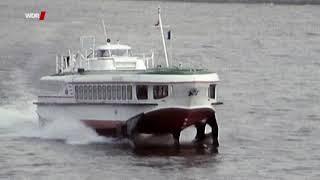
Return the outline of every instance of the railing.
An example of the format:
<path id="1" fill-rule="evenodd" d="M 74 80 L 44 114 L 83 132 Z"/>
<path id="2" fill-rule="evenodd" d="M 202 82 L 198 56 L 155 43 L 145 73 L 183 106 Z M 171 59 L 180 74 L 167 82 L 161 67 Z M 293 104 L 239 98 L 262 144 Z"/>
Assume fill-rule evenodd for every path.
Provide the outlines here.
<path id="1" fill-rule="evenodd" d="M 121 63 L 115 62 L 117 60 L 113 57 L 95 57 L 89 58 L 85 55 L 79 51 L 75 54 L 73 54 L 70 49 L 67 55 L 61 55 L 57 54 L 56 57 L 56 74 L 63 74 L 69 72 L 77 72 L 79 67 L 80 68 L 87 69 L 91 69 L 91 63 L 92 61 L 105 60 L 111 60 L 113 61 L 112 66 L 114 66 L 106 69 L 108 70 L 125 69 L 127 68 L 123 65 L 126 63 L 130 64 L 127 69 L 133 70 L 137 68 L 138 67 L 133 67 L 132 64 L 136 64 L 140 59 L 140 61 L 142 60 L 146 68 L 146 69 L 153 68 L 154 68 L 154 54 L 152 51 L 151 55 L 147 56 L 143 53 L 144 54 L 136 54 L 132 56 L 127 56 L 130 57 L 136 57 L 139 59 L 134 63 L 130 61 Z M 120 64 L 118 68 L 117 63 Z M 87 51 L 84 52 L 87 53 Z"/>

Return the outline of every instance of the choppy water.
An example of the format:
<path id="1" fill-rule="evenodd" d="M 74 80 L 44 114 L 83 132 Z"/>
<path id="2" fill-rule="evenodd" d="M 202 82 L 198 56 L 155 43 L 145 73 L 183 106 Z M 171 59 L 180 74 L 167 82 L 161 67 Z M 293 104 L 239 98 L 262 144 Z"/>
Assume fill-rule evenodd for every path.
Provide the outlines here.
<path id="1" fill-rule="evenodd" d="M 234 179 L 320 179 L 320 173 L 320 35 L 320 6 L 304 5 L 305 6 L 261 4 L 227 4 L 141 1 L 83 1 L 77 0 L 52 2 L 24 1 L 14 2 L 8 0 L 0 2 L 0 164 L 0 179 Z M 171 25 L 174 39 L 172 45 L 175 65 L 181 62 L 198 67 L 205 67 L 218 72 L 222 81 L 218 93 L 224 104 L 218 108 L 218 122 L 220 129 L 220 142 L 219 153 L 197 152 L 192 149 L 186 149 L 179 153 L 175 153 L 168 150 L 158 151 L 151 150 L 143 153 L 133 152 L 126 143 L 98 137 L 94 132 L 80 124 L 69 122 L 54 125 L 42 130 L 38 128 L 34 105 L 32 105 L 39 88 L 39 77 L 54 72 L 55 54 L 69 47 L 77 49 L 79 35 L 92 34 L 102 37 L 100 19 L 105 20 L 112 39 L 133 45 L 137 51 L 146 51 L 153 47 L 160 49 L 159 33 L 152 26 L 156 21 L 156 9 L 160 3 L 163 9 L 164 21 Z M 47 10 L 46 20 L 42 22 L 25 19 L 24 13 L 41 11 Z M 186 132 L 185 136 L 192 136 Z"/>

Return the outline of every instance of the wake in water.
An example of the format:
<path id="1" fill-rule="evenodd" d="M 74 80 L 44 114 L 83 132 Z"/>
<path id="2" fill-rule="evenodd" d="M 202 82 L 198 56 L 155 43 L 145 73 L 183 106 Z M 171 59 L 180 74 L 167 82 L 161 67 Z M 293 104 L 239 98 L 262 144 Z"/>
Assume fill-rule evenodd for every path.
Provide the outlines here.
<path id="1" fill-rule="evenodd" d="M 15 137 L 23 137 L 38 138 L 47 139 L 62 140 L 68 144 L 82 144 L 99 143 L 103 143 L 112 142 L 112 139 L 107 138 L 97 135 L 95 131 L 86 126 L 80 122 L 72 119 L 62 120 L 56 120 L 49 124 L 44 127 L 39 127 L 38 122 L 38 118 L 36 114 L 34 109 L 23 110 L 19 110 L 12 108 L 8 108 L 0 107 L 0 136 Z"/>
<path id="2" fill-rule="evenodd" d="M 100 136 L 92 129 L 86 126 L 82 123 L 74 119 L 57 119 L 48 124 L 41 128 L 38 123 L 38 117 L 36 113 L 35 109 L 32 105 L 31 108 L 23 110 L 18 109 L 14 107 L 0 107 L 0 137 L 15 137 L 38 138 L 52 140 L 59 140 L 63 141 L 67 144 L 80 144 L 103 143 L 129 143 L 126 139 L 120 141 L 117 139 Z M 139 139 L 137 143 L 144 146 L 170 146 L 174 143 L 171 135 L 157 136 L 148 135 L 144 135 Z M 181 143 L 183 144 L 187 143 L 188 145 L 194 139 L 196 132 L 194 127 L 190 127 L 181 132 Z M 212 130 L 207 127 L 206 129 L 206 133 Z"/>

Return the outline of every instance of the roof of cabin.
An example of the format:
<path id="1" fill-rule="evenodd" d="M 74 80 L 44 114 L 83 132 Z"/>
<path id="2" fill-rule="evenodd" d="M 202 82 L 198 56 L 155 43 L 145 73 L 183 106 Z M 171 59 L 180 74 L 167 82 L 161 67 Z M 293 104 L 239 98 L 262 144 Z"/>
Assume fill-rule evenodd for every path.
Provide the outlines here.
<path id="1" fill-rule="evenodd" d="M 201 69 L 181 68 L 173 67 L 171 68 L 156 68 L 144 70 L 88 70 L 81 73 L 79 73 L 83 75 L 96 74 L 141 74 L 160 75 L 189 75 L 206 74 L 210 74 L 214 72 L 207 70 L 209 69 Z M 73 74 L 75 73 L 65 73 L 63 74 L 55 74 L 51 76 L 60 76 Z"/>
<path id="2" fill-rule="evenodd" d="M 183 75 L 200 74 L 204 74 L 213 73 L 206 69 L 200 69 L 184 68 L 180 68 L 175 67 L 171 68 L 159 68 L 149 69 L 142 73 L 147 74 L 172 74 Z"/>
<path id="3" fill-rule="evenodd" d="M 86 82 L 131 82 L 152 83 L 161 83 L 196 82 L 218 82 L 219 78 L 217 74 L 207 71 L 192 71 L 192 72 L 184 70 L 176 71 L 168 71 L 148 70 L 146 71 L 86 71 L 83 73 L 47 76 L 41 78 L 41 80 L 57 81 L 61 81 L 77 83 Z"/>
<path id="4" fill-rule="evenodd" d="M 110 50 L 120 49 L 124 50 L 131 49 L 131 47 L 127 45 L 117 44 L 108 44 L 110 43 L 107 44 L 98 46 L 96 49 L 99 50 L 111 49 Z"/>

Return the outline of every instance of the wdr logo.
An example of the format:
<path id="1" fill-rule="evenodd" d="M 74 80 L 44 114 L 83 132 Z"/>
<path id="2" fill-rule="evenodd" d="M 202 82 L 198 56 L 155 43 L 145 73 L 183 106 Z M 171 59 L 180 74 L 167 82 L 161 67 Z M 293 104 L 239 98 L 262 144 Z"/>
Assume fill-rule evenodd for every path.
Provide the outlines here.
<path id="1" fill-rule="evenodd" d="M 45 19 L 46 11 L 42 11 L 39 13 L 25 13 L 25 18 L 28 19 L 36 19 L 40 20 L 40 21 Z"/>

